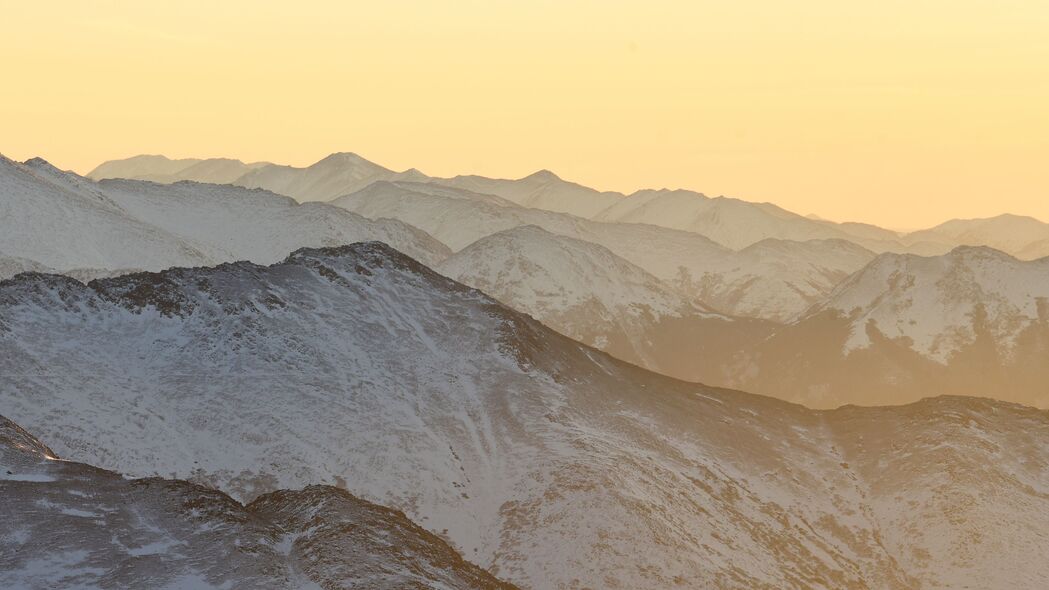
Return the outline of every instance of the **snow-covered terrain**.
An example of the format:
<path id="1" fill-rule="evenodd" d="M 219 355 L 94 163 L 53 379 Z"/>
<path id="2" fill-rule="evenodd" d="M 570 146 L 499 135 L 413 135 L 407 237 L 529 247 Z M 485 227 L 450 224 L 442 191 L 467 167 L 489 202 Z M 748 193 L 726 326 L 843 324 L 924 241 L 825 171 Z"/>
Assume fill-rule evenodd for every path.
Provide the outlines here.
<path id="1" fill-rule="evenodd" d="M 361 240 L 382 240 L 432 265 L 450 254 L 447 248 L 423 232 L 394 220 L 369 220 L 338 207 L 317 203 L 298 204 L 292 199 L 264 191 L 188 182 L 166 185 L 143 181 L 111 180 L 96 182 L 59 170 L 39 158 L 21 164 L 0 157 L 0 253 L 7 261 L 3 267 L 32 265 L 74 274 L 79 269 L 135 269 L 158 270 L 175 266 L 195 266 L 245 260 L 267 263 L 277 261 L 297 247 L 338 245 Z M 88 275 L 106 274 L 88 271 Z"/>
<path id="2" fill-rule="evenodd" d="M 569 215 L 517 206 L 469 191 L 459 191 L 422 183 L 378 183 L 331 202 L 369 218 L 395 218 L 420 228 L 457 251 L 482 238 L 518 226 L 533 225 L 559 235 L 600 245 L 678 289 L 695 302 L 706 303 L 724 313 L 782 321 L 791 318 L 827 295 L 839 281 L 868 262 L 874 254 L 845 241 L 815 241 L 802 244 L 786 241 L 768 241 L 737 253 L 695 233 L 642 224 L 596 222 Z M 536 285 L 540 288 L 557 288 L 551 285 Z"/>
<path id="3" fill-rule="evenodd" d="M 521 226 L 477 240 L 436 267 L 440 273 L 487 293 L 513 309 L 527 313 L 561 333 L 627 361 L 667 375 L 710 383 L 724 383 L 725 351 L 734 351 L 770 333 L 773 323 L 731 318 L 697 305 L 674 288 L 603 247 L 587 242 L 551 233 L 536 226 Z"/>
<path id="4" fill-rule="evenodd" d="M 267 267 L 244 263 L 105 279 L 85 285 L 61 276 L 25 274 L 0 284 L 0 402 L 8 416 L 46 439 L 58 455 L 139 476 L 158 473 L 216 485 L 244 501 L 278 488 L 337 483 L 356 495 L 401 509 L 426 529 L 447 536 L 461 553 L 499 577 L 526 587 L 665 588 L 1037 588 L 1049 573 L 1044 533 L 1049 526 L 1049 419 L 1043 411 L 976 399 L 942 398 L 903 407 L 819 412 L 767 398 L 676 381 L 624 364 L 564 337 L 378 243 L 296 252 L 282 263 Z"/>
<path id="5" fill-rule="evenodd" d="M 1049 406 L 1049 273 L 1049 259 L 1024 262 L 991 248 L 962 246 L 938 258 L 884 253 L 836 288 L 826 301 L 813 307 L 801 319 L 777 331 L 776 335 L 747 354 L 751 369 L 730 383 L 751 390 L 764 392 L 812 405 L 833 406 L 845 403 L 878 404 L 905 402 L 936 394 L 983 395 L 1043 407 Z"/>
<path id="6" fill-rule="evenodd" d="M 410 522 L 402 513 L 358 499 L 343 490 L 328 486 L 313 486 L 297 491 L 277 490 L 244 505 L 218 491 L 183 481 L 157 478 L 130 480 L 110 471 L 59 459 L 52 450 L 10 421 L 0 415 L 0 571 L 3 588 L 25 590 L 66 588 L 275 589 L 512 589 L 461 557 L 441 539 Z"/>
<path id="7" fill-rule="evenodd" d="M 1040 321 L 1044 321 L 1049 310 L 1049 259 L 1024 262 L 989 247 L 958 247 L 947 255 L 936 257 L 884 254 L 835 290 L 825 302 L 813 311 L 833 310 L 850 317 L 853 327 L 846 345 L 846 352 L 872 344 L 863 327 L 871 325 L 891 340 L 906 339 L 914 350 L 927 357 L 943 362 L 975 341 L 981 331 L 992 339 L 993 344 L 1007 354 L 1016 344 L 1022 333 Z"/>

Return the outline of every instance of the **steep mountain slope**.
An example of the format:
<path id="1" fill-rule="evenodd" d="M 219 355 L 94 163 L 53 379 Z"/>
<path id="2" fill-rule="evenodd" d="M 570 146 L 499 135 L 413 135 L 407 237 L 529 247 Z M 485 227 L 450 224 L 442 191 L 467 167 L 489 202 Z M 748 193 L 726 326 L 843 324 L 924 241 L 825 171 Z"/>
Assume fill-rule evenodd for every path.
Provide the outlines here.
<path id="1" fill-rule="evenodd" d="M 1044 412 L 979 399 L 945 398 L 901 408 L 813 411 L 766 398 L 674 381 L 613 360 L 430 270 L 378 243 L 299 252 L 267 268 L 245 263 L 105 279 L 85 285 L 59 276 L 25 275 L 0 284 L 0 402 L 11 417 L 46 436 L 60 455 L 140 475 L 158 472 L 218 484 L 244 500 L 280 487 L 340 482 L 355 494 L 398 507 L 427 529 L 446 533 L 461 552 L 499 576 L 527 587 L 876 588 L 1037 587 L 1049 572 L 1046 554 L 1049 419 Z"/>
<path id="2" fill-rule="evenodd" d="M 959 245 L 980 246 L 988 246 L 1027 259 L 1042 257 L 1045 251 L 1038 245 L 1049 240 L 1049 224 L 1030 217 L 1006 214 L 990 218 L 974 219 L 955 219 L 926 230 L 908 234 L 905 239 L 909 242 L 926 239 L 950 240 Z"/>
<path id="3" fill-rule="evenodd" d="M 496 179 L 473 175 L 466 175 L 449 178 L 434 178 L 433 182 L 478 193 L 495 195 L 521 206 L 569 214 L 589 218 L 624 199 L 623 194 L 612 192 L 602 192 L 574 183 L 563 180 L 549 170 L 542 170 L 520 179 Z"/>
<path id="4" fill-rule="evenodd" d="M 321 204 L 298 205 L 292 199 L 257 190 L 185 182 L 169 185 L 123 180 L 92 181 L 54 168 L 43 160 L 34 159 L 22 164 L 0 159 L 0 253 L 11 259 L 24 259 L 42 267 L 80 276 L 105 276 L 104 269 L 137 269 L 158 270 L 174 266 L 197 266 L 245 259 L 263 263 L 276 262 L 296 247 L 337 245 L 363 240 L 382 240 L 432 265 L 450 254 L 447 248 L 423 232 L 394 220 L 369 220 L 337 207 Z"/>
<path id="5" fill-rule="evenodd" d="M 767 242 L 748 251 L 734 252 L 696 233 L 662 228 L 655 225 L 593 222 L 573 216 L 514 206 L 506 201 L 490 202 L 490 198 L 464 190 L 455 194 L 418 183 L 376 183 L 361 191 L 331 202 L 370 218 L 392 217 L 421 228 L 457 251 L 486 236 L 523 225 L 535 225 L 553 233 L 600 245 L 673 286 L 697 302 L 705 302 L 723 313 L 782 321 L 793 317 L 824 297 L 841 279 L 860 268 L 875 255 L 843 241 L 822 241 L 802 245 L 791 242 Z"/>
<path id="6" fill-rule="evenodd" d="M 904 402 L 935 394 L 987 395 L 1043 407 L 1049 404 L 1049 259 L 1025 262 L 987 247 L 959 247 L 943 257 L 883 254 L 838 287 L 830 298 L 747 356 L 759 370 L 746 372 L 735 384 L 810 404 L 871 403 Z"/>
<path id="7" fill-rule="evenodd" d="M 299 201 L 328 201 L 337 197 L 357 191 L 376 181 L 383 180 L 420 180 L 427 177 L 416 170 L 395 172 L 373 163 L 353 153 L 335 153 L 307 167 L 299 168 L 288 166 L 270 165 L 252 171 L 237 179 L 234 184 L 250 188 L 261 188 L 280 194 L 289 196 Z"/>
<path id="8" fill-rule="evenodd" d="M 599 245 L 551 233 L 536 226 L 522 226 L 480 239 L 435 267 L 442 274 L 487 293 L 515 310 L 524 311 L 559 332 L 632 363 L 675 377 L 714 383 L 724 382 L 725 351 L 737 350 L 752 341 L 768 335 L 773 327 L 771 323 L 731 318 L 697 306 L 672 287 Z"/>
<path id="9" fill-rule="evenodd" d="M 53 451 L 0 415 L 0 517 L 5 525 L 0 535 L 0 565 L 6 588 L 42 589 L 102 587 L 201 588 L 363 588 L 372 589 L 437 588 L 486 589 L 511 588 L 460 557 L 444 541 L 407 520 L 402 513 L 358 499 L 341 489 L 315 485 L 299 491 L 279 491 L 264 495 L 245 506 L 222 493 L 183 481 L 156 478 L 128 480 L 113 472 L 58 459 Z"/>

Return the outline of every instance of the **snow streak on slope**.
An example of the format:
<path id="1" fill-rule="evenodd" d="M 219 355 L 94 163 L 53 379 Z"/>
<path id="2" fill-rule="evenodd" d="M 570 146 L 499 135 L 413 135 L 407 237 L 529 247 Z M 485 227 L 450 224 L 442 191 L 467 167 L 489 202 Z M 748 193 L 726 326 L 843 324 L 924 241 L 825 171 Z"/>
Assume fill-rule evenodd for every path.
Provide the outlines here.
<path id="1" fill-rule="evenodd" d="M 263 496 L 245 506 L 222 493 L 183 481 L 156 478 L 128 480 L 113 472 L 57 459 L 54 452 L 13 423 L 0 415 L 0 518 L 5 525 L 0 533 L 0 568 L 5 588 L 52 590 L 58 588 L 168 588 L 281 589 L 358 588 L 399 590 L 409 588 L 480 589 L 512 588 L 459 557 L 444 541 L 407 520 L 402 513 L 358 499 L 341 489 L 315 485 L 299 491 L 278 491 Z"/>
<path id="2" fill-rule="evenodd" d="M 341 482 L 355 494 L 401 508 L 424 527 L 447 535 L 462 553 L 504 578 L 529 587 L 872 588 L 1035 587 L 1049 572 L 1045 555 L 1049 484 L 1045 462 L 1049 425 L 1045 413 L 1000 403 L 950 397 L 903 408 L 817 412 L 766 398 L 679 382 L 636 369 L 568 339 L 374 242 L 335 249 L 301 250 L 271 268 L 244 263 L 80 283 L 58 276 L 28 275 L 0 284 L 0 404 L 21 423 L 44 434 L 60 455 L 142 475 L 156 471 L 220 485 L 246 499 L 279 487 Z"/>

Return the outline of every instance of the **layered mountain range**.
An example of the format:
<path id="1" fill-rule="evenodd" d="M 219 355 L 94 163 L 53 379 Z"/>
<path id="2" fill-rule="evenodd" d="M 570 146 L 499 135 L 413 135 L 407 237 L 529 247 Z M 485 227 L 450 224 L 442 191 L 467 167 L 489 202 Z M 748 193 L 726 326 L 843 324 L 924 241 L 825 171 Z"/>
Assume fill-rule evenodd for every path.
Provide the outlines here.
<path id="1" fill-rule="evenodd" d="M 444 178 L 427 176 L 414 168 L 398 173 L 349 152 L 333 154 L 304 169 L 265 163 L 246 164 L 230 159 L 194 160 L 170 160 L 161 156 L 142 156 L 106 162 L 87 174 L 91 179 L 127 178 L 168 182 L 179 180 L 226 183 L 255 188 L 262 188 L 303 201 L 326 201 L 358 191 L 377 181 L 429 182 L 477 193 L 493 195 L 525 207 L 570 214 L 598 221 L 640 223 L 699 233 L 730 249 L 740 249 L 769 238 L 799 241 L 818 239 L 846 239 L 873 251 L 933 255 L 944 254 L 958 245 L 989 246 L 1026 260 L 1049 255 L 1049 225 L 1033 218 L 1008 214 L 986 219 L 953 220 L 925 230 L 900 232 L 862 223 L 835 223 L 812 216 L 799 215 L 769 203 L 758 203 L 725 197 L 712 198 L 690 190 L 642 190 L 629 194 L 596 190 L 560 178 L 546 169 L 519 179 L 498 179 L 472 175 Z M 230 174 L 218 180 L 210 171 L 217 168 L 240 171 L 241 177 L 233 179 Z"/>
<path id="2" fill-rule="evenodd" d="M 644 191 L 628 196 L 597 192 L 542 172 L 517 181 L 468 176 L 439 180 L 414 171 L 396 173 L 351 154 L 335 154 L 306 169 L 244 164 L 245 174 L 279 176 L 269 187 L 312 199 L 354 190 L 327 202 L 300 203 L 266 190 L 180 180 L 171 184 L 116 179 L 97 182 L 57 170 L 43 161 L 0 162 L 0 183 L 7 188 L 6 240 L 0 238 L 0 277 L 23 271 L 58 272 L 83 280 L 129 272 L 243 260 L 270 264 L 301 245 L 324 246 L 378 238 L 455 279 L 475 287 L 571 337 L 643 367 L 686 380 L 737 387 L 819 407 L 913 401 L 934 394 L 982 395 L 1047 406 L 1039 300 L 1049 281 L 1038 264 L 988 252 L 980 272 L 966 248 L 931 257 L 876 252 L 859 244 L 878 249 L 996 239 L 998 246 L 1038 248 L 1041 222 L 1010 216 L 981 221 L 958 221 L 906 236 L 862 224 L 833 224 L 799 216 L 771 205 L 704 196 L 686 191 Z M 103 165 L 91 175 L 161 175 L 230 165 L 227 160 L 179 161 L 147 157 Z M 996 292 L 1006 288 L 1010 309 L 1003 309 Z M 928 264 L 895 269 L 896 261 L 924 261 Z M 926 302 L 903 313 L 916 292 Z M 938 267 L 955 267 L 951 277 L 938 277 Z M 1006 239 L 1014 223 L 1023 229 Z"/>
<path id="3" fill-rule="evenodd" d="M 32 588 L 149 585 L 154 587 L 495 588 L 1037 588 L 1048 574 L 1049 420 L 1044 411 L 1012 403 L 1049 407 L 1049 259 L 1021 260 L 1042 251 L 1044 223 L 1017 217 L 956 221 L 912 234 L 806 218 L 771 205 L 681 191 L 599 192 L 543 171 L 518 180 L 395 172 L 352 154 L 335 154 L 307 168 L 148 156 L 104 164 L 85 178 L 39 161 L 0 160 L 0 410 L 0 568 L 8 585 Z"/>
<path id="4" fill-rule="evenodd" d="M 292 531 L 308 529 L 312 489 L 273 499 L 272 491 L 326 483 L 399 510 L 492 574 L 523 587 L 872 588 L 1036 588 L 1048 573 L 1043 553 L 1049 483 L 1045 451 L 1049 425 L 1045 412 L 985 399 L 942 397 L 906 406 L 816 411 L 764 397 L 677 381 L 637 368 L 576 342 L 378 242 L 299 251 L 273 266 L 242 263 L 128 275 L 83 283 L 62 276 L 27 273 L 0 284 L 0 403 L 21 425 L 45 438 L 56 455 L 141 477 L 160 474 L 224 490 L 245 505 L 204 494 L 235 516 L 256 511 Z M 9 469 L 14 479 L 63 477 L 38 506 L 35 496 L 5 505 L 25 528 L 98 519 L 134 512 L 135 502 L 89 504 L 66 489 L 103 494 L 128 487 L 167 516 L 141 525 L 179 531 L 180 507 L 202 491 L 186 484 L 118 480 L 79 488 L 50 466 Z M 196 538 L 138 532 L 89 542 L 115 551 Z M 72 541 L 65 540 L 57 570 L 103 575 Z M 264 552 L 289 541 L 264 528 L 239 538 Z M 294 537 L 290 558 L 276 560 L 274 572 L 303 567 L 298 548 L 312 541 Z M 197 520 L 212 500 L 189 501 Z M 338 502 L 357 504 L 339 492 Z"/>

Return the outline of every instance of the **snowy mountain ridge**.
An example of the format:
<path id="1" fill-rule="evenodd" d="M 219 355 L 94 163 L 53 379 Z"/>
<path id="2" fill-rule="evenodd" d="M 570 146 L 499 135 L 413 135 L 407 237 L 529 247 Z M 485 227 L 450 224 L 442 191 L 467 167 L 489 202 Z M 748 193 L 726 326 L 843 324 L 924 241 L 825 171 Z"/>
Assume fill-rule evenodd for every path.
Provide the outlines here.
<path id="1" fill-rule="evenodd" d="M 495 575 L 523 586 L 759 588 L 763 587 L 845 588 L 1032 587 L 1046 577 L 1046 560 L 1029 558 L 1048 522 L 1045 452 L 1049 426 L 1044 412 L 985 399 L 941 398 L 895 408 L 847 408 L 823 413 L 759 396 L 676 381 L 638 369 L 570 340 L 381 244 L 369 243 L 336 248 L 300 250 L 271 267 L 240 263 L 97 280 L 86 285 L 61 276 L 25 274 L 0 284 L 0 402 L 18 422 L 43 435 L 58 455 L 139 476 L 162 472 L 219 487 L 244 500 L 284 487 L 335 483 L 366 499 L 394 506 L 431 531 L 446 534 L 459 551 Z"/>

